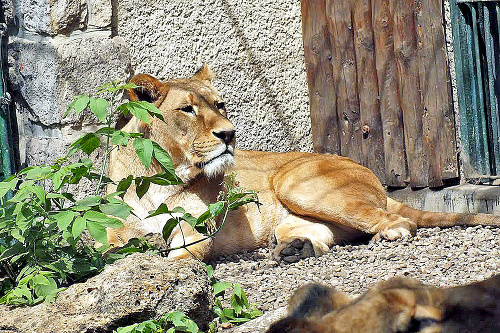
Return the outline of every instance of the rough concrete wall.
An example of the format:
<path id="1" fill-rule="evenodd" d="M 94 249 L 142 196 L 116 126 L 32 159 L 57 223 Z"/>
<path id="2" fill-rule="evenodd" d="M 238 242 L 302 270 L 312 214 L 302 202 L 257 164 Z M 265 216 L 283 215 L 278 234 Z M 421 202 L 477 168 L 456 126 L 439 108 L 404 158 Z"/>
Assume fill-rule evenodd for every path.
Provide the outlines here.
<path id="1" fill-rule="evenodd" d="M 240 148 L 248 149 L 281 151 L 294 150 L 312 151 L 307 84 L 303 52 L 300 2 L 293 0 L 260 0 L 256 1 L 236 0 L 119 0 L 117 4 L 117 33 L 130 47 L 132 66 L 136 73 L 145 72 L 163 79 L 192 75 L 203 62 L 207 62 L 214 70 L 219 78 L 213 83 L 226 100 L 229 118 L 237 127 L 237 143 Z"/>
<path id="2" fill-rule="evenodd" d="M 218 75 L 215 85 L 225 98 L 229 116 L 238 128 L 238 146 L 249 149 L 272 150 L 312 150 L 306 78 L 301 35 L 300 2 L 292 0 L 263 0 L 252 2 L 240 0 L 166 0 L 154 1 L 122 0 L 0 0 L 9 34 L 8 53 L 9 87 L 14 97 L 20 138 L 19 142 L 20 162 L 28 165 L 49 163 L 67 151 L 67 146 L 87 130 L 96 128 L 98 120 L 87 112 L 78 117 L 62 118 L 67 106 L 77 94 L 91 93 L 93 88 L 111 80 L 127 80 L 132 73 L 146 72 L 163 79 L 192 75 L 206 61 Z"/>

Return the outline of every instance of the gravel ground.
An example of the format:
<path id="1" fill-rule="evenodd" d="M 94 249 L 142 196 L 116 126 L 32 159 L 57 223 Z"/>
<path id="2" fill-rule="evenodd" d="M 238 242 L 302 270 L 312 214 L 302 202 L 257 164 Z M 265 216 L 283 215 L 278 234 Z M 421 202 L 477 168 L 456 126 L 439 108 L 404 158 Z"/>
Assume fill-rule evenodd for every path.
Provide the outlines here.
<path id="1" fill-rule="evenodd" d="M 354 295 L 360 294 L 377 282 L 401 275 L 418 279 L 428 284 L 438 286 L 452 286 L 485 279 L 500 272 L 500 229 L 488 227 L 454 227 L 446 229 L 419 229 L 416 236 L 410 239 L 391 242 L 383 240 L 376 243 L 336 246 L 328 253 L 318 258 L 309 258 L 293 264 L 278 263 L 270 258 L 272 249 L 261 249 L 251 252 L 219 258 L 211 263 L 215 268 L 215 275 L 219 280 L 242 284 L 250 303 L 257 303 L 259 309 L 266 313 L 284 306 L 290 296 L 296 288 L 308 282 L 319 282 Z"/>

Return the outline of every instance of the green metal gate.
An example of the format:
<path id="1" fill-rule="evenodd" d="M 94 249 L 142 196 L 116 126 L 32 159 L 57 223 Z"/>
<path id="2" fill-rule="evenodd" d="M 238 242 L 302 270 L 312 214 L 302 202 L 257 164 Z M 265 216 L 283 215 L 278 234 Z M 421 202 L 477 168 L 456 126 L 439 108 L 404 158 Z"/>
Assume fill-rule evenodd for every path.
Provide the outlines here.
<path id="1" fill-rule="evenodd" d="M 500 123 L 499 110 L 500 88 L 500 48 L 499 44 L 500 22 L 500 3 L 492 1 L 476 1 L 450 0 L 451 9 L 455 63 L 457 81 L 460 129 L 462 141 L 461 150 L 464 173 L 467 178 L 497 178 L 500 171 L 500 138 L 499 131 Z"/>

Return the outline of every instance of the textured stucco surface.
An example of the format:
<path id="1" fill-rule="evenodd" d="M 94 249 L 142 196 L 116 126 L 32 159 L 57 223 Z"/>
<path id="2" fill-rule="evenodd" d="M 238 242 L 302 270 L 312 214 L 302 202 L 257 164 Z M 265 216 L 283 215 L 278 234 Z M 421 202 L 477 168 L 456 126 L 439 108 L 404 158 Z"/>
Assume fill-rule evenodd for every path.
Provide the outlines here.
<path id="1" fill-rule="evenodd" d="M 166 0 L 154 1 L 125 0 L 121 1 L 101 0 L 1 0 L 5 13 L 9 36 L 8 53 L 9 86 L 14 98 L 14 108 L 18 117 L 20 162 L 27 165 L 51 162 L 65 151 L 68 143 L 97 122 L 88 113 L 78 117 L 61 118 L 67 106 L 76 95 L 91 92 L 93 88 L 109 80 L 125 81 L 134 73 L 146 72 L 164 80 L 192 75 L 205 61 L 217 74 L 214 84 L 225 100 L 230 120 L 234 122 L 238 131 L 237 146 L 246 149 L 284 151 L 295 150 L 312 151 L 308 93 L 303 51 L 300 1 L 291 0 L 262 0 L 250 2 L 239 0 Z"/>
<path id="2" fill-rule="evenodd" d="M 255 1 L 233 0 L 167 0 L 153 1 L 126 0 L 117 2 L 117 33 L 129 45 L 133 70 L 137 73 L 145 72 L 164 80 L 171 78 L 191 76 L 203 62 L 207 62 L 219 77 L 213 83 L 225 99 L 229 118 L 237 127 L 237 145 L 244 149 L 284 151 L 293 150 L 312 151 L 306 74 L 303 53 L 300 2 L 288 0 L 263 0 Z"/>

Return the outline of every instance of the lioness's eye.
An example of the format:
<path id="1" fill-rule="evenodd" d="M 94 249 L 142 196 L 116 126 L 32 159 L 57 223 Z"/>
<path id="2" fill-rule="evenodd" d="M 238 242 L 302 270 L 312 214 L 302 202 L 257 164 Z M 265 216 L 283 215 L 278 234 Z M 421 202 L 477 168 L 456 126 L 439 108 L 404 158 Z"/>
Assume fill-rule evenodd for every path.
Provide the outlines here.
<path id="1" fill-rule="evenodd" d="M 215 104 L 216 108 L 220 110 L 225 108 L 225 103 L 223 102 L 215 102 Z"/>
<path id="2" fill-rule="evenodd" d="M 195 113 L 194 109 L 192 105 L 188 105 L 186 106 L 180 107 L 179 110 L 183 111 L 183 112 L 195 114 Z"/>

